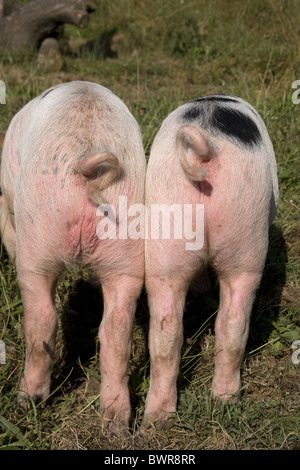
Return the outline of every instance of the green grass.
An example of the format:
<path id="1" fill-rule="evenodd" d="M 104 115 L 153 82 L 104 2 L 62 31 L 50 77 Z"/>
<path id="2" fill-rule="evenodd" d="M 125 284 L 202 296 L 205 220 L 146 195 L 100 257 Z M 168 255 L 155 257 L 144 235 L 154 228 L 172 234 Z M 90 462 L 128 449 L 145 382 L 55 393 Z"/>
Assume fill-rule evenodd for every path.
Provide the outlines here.
<path id="1" fill-rule="evenodd" d="M 46 73 L 36 67 L 36 51 L 0 55 L 0 78 L 6 82 L 6 105 L 0 105 L 0 130 L 5 130 L 13 116 L 22 106 L 39 93 L 54 84 L 75 79 L 95 81 L 111 89 L 124 100 L 140 124 L 147 156 L 159 125 L 168 113 L 184 102 L 205 94 L 219 92 L 239 95 L 254 105 L 264 118 L 272 140 L 277 158 L 280 189 L 280 202 L 277 217 L 270 231 L 270 246 L 263 279 L 253 311 L 250 334 L 242 370 L 243 399 L 234 404 L 217 404 L 210 396 L 213 367 L 214 321 L 218 306 L 218 291 L 216 287 L 209 293 L 196 299 L 188 295 L 184 320 L 185 338 L 178 387 L 178 411 L 172 428 L 147 439 L 132 435 L 110 438 L 102 434 L 98 412 L 99 382 L 97 331 L 102 302 L 101 296 L 89 280 L 89 273 L 77 271 L 65 274 L 59 283 L 56 301 L 60 322 L 56 359 L 53 371 L 52 394 L 44 407 L 32 405 L 26 413 L 15 402 L 24 363 L 23 309 L 14 267 L 10 265 L 3 249 L 0 259 L 0 338 L 6 342 L 7 363 L 0 366 L 0 449 L 291 449 L 300 449 L 300 365 L 291 363 L 292 342 L 300 337 L 300 248 L 299 241 L 300 231 L 299 210 L 300 206 L 299 153 L 300 106 L 292 103 L 292 82 L 300 78 L 300 54 L 298 44 L 300 24 L 300 7 L 298 1 L 272 0 L 263 2 L 186 0 L 147 1 L 119 0 L 114 2 L 100 1 L 87 28 L 80 30 L 71 26 L 65 27 L 65 35 L 69 37 L 70 51 L 65 50 L 63 68 L 60 72 Z M 134 329 L 133 351 L 129 371 L 133 410 L 132 429 L 137 430 L 143 416 L 144 404 L 149 382 L 149 365 L 147 347 L 148 310 L 144 292 L 138 307 Z M 105 37 L 107 48 L 100 47 Z"/>

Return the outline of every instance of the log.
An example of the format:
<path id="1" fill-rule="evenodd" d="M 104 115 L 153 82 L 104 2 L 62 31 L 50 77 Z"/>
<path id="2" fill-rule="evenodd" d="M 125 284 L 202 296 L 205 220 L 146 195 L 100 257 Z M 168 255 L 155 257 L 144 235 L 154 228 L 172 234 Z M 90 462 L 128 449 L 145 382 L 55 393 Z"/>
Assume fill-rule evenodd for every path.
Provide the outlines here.
<path id="1" fill-rule="evenodd" d="M 89 13 L 95 10 L 95 7 L 90 0 L 55 0 L 51 1 L 45 0 L 37 0 L 25 5 L 21 5 L 11 0 L 0 0 L 0 48 L 7 50 L 18 50 L 26 48 L 37 48 L 46 37 L 56 37 L 64 24 L 72 24 L 81 28 L 87 26 L 89 19 Z"/>

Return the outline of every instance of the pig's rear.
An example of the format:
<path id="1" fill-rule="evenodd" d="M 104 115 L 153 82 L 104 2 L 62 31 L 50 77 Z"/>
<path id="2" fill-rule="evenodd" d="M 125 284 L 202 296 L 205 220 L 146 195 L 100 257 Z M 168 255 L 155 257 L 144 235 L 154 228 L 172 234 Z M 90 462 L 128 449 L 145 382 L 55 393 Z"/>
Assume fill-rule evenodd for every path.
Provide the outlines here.
<path id="1" fill-rule="evenodd" d="M 207 284 L 206 265 L 211 263 L 218 277 L 220 288 L 220 306 L 216 321 L 215 370 L 212 386 L 212 394 L 224 400 L 234 398 L 240 383 L 240 366 L 248 335 L 250 314 L 256 290 L 262 276 L 268 245 L 268 227 L 275 214 L 278 197 L 278 189 L 275 158 L 271 142 L 264 124 L 257 112 L 247 103 L 241 99 L 230 95 L 211 95 L 185 104 L 174 111 L 164 121 L 154 141 L 149 158 L 146 182 L 146 206 L 149 213 L 154 205 L 179 206 L 184 214 L 184 205 L 193 207 L 188 220 L 183 217 L 183 227 L 187 222 L 196 236 L 204 228 L 203 244 L 192 243 L 183 229 L 183 237 L 153 238 L 146 239 L 146 285 L 150 309 L 150 325 L 149 342 L 151 362 L 151 381 L 146 403 L 145 426 L 149 426 L 148 422 L 166 422 L 170 413 L 176 412 L 176 379 L 178 375 L 183 334 L 182 320 L 186 293 L 192 280 L 197 276 L 201 291 Z M 204 206 L 204 221 L 200 219 L 201 226 L 197 225 L 197 204 Z M 149 217 L 149 232 L 153 224 Z"/>
<path id="2" fill-rule="evenodd" d="M 3 192 L 8 194 L 9 204 L 13 206 L 13 195 L 10 188 L 15 187 L 15 204 L 14 209 L 15 223 L 22 228 L 22 238 L 31 240 L 31 244 L 26 251 L 27 262 L 36 258 L 34 252 L 38 246 L 40 251 L 46 255 L 41 271 L 45 270 L 47 265 L 52 269 L 56 259 L 60 270 L 61 264 L 100 262 L 100 244 L 110 244 L 97 238 L 96 227 L 99 219 L 96 215 L 96 206 L 106 201 L 117 207 L 118 196 L 126 194 L 129 202 L 143 202 L 143 184 L 136 184 L 136 176 L 145 172 L 145 165 L 138 126 L 125 105 L 112 93 L 99 85 L 83 82 L 73 82 L 71 87 L 64 85 L 54 87 L 32 101 L 14 118 L 7 139 L 13 150 L 4 147 L 4 152 L 10 151 L 10 159 L 3 158 L 2 182 Z"/>
<path id="3" fill-rule="evenodd" d="M 91 267 L 101 283 L 104 300 L 104 309 L 99 330 L 101 383 L 100 401 L 105 423 L 128 425 L 130 414 L 130 399 L 127 384 L 127 369 L 130 352 L 133 318 L 138 297 L 143 284 L 144 272 L 144 247 L 142 239 L 98 237 L 97 226 L 99 219 L 97 208 L 99 204 L 105 202 L 116 208 L 116 220 L 111 223 L 118 223 L 118 196 L 126 196 L 128 208 L 131 204 L 144 204 L 145 158 L 140 131 L 137 123 L 123 102 L 107 89 L 89 82 L 72 82 L 51 88 L 24 107 L 13 119 L 6 135 L 2 157 L 1 184 L 3 195 L 0 211 L 1 235 L 11 256 L 16 256 L 17 273 L 23 299 L 26 346 L 26 359 L 24 373 L 20 387 L 20 399 L 23 404 L 27 396 L 36 401 L 47 398 L 50 388 L 50 373 L 54 355 L 57 317 L 54 305 L 54 294 L 58 276 L 65 267 L 77 263 Z"/>

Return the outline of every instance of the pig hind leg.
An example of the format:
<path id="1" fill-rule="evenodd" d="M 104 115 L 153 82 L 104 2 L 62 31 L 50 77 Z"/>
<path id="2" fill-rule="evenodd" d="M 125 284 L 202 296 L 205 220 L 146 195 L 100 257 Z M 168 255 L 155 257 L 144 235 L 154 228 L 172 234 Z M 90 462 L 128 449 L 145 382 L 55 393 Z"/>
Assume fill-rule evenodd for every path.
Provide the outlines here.
<path id="1" fill-rule="evenodd" d="M 240 386 L 240 367 L 248 337 L 250 317 L 256 290 L 260 282 L 263 268 L 260 262 L 258 266 L 253 265 L 251 270 L 250 262 L 237 270 L 231 271 L 231 269 L 219 271 L 220 266 L 215 266 L 216 270 L 219 275 L 220 291 L 220 305 L 215 326 L 215 369 L 212 386 L 212 395 L 224 401 L 231 399 L 235 399 Z M 265 253 L 267 249 L 263 249 L 260 256 L 257 251 L 254 259 L 264 259 L 263 250 Z M 231 262 L 235 263 L 233 257 Z"/>
<path id="2" fill-rule="evenodd" d="M 138 297 L 142 288 L 143 280 L 142 275 L 140 276 L 116 273 L 112 272 L 111 275 L 104 280 L 100 276 L 102 287 L 104 302 L 104 310 L 102 319 L 99 330 L 100 352 L 100 368 L 101 376 L 100 399 L 100 405 L 103 416 L 103 428 L 114 433 L 119 426 L 128 427 L 131 413 L 130 400 L 128 385 L 128 367 L 131 351 L 133 321 Z"/>
<path id="3" fill-rule="evenodd" d="M 24 309 L 24 324 L 26 347 L 26 356 L 24 373 L 20 386 L 19 402 L 23 405 L 26 403 L 26 399 L 29 398 L 36 402 L 43 400 L 49 395 L 51 367 L 54 359 L 55 345 L 57 326 L 57 315 L 53 304 L 54 290 L 56 285 L 57 275 L 49 274 L 47 275 L 37 274 L 17 264 L 18 274 Z"/>
<path id="4" fill-rule="evenodd" d="M 183 341 L 183 326 L 182 321 L 184 305 L 188 284 L 172 278 L 162 279 L 158 276 L 157 277 L 148 278 L 146 283 L 150 313 L 149 346 L 151 363 L 150 384 L 146 402 L 144 422 L 142 428 L 144 430 L 151 429 L 153 425 L 160 427 L 166 423 L 171 414 L 176 411 L 177 399 L 177 379 L 179 370 L 180 358 L 180 353 Z"/>
<path id="5" fill-rule="evenodd" d="M 183 342 L 183 316 L 185 300 L 189 285 L 196 273 L 203 266 L 203 261 L 194 256 L 193 252 L 186 252 L 184 245 L 180 242 L 175 245 L 169 245 L 153 240 L 148 240 L 146 262 L 146 286 L 150 315 L 149 340 L 149 346 L 151 366 L 150 375 L 150 385 L 146 401 L 144 421 L 141 430 L 151 429 L 153 425 L 157 427 L 163 426 L 168 420 L 171 414 L 176 412 L 177 398 L 177 379 L 179 371 L 181 349 Z M 183 264 L 183 259 L 187 261 Z"/>

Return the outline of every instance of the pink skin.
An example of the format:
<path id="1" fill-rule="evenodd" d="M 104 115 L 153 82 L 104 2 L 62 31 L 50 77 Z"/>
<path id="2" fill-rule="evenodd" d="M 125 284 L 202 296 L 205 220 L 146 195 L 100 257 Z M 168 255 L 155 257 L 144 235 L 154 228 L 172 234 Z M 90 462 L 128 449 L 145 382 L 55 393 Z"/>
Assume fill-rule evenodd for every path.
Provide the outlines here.
<path id="1" fill-rule="evenodd" d="M 103 318 L 99 329 L 101 385 L 100 405 L 104 416 L 104 423 L 115 422 L 128 426 L 130 415 L 130 403 L 127 382 L 127 370 L 131 349 L 132 326 L 137 300 L 143 284 L 144 274 L 144 240 L 99 239 L 95 231 L 101 218 L 96 213 L 99 202 L 106 201 L 118 208 L 118 195 L 128 196 L 128 205 L 144 202 L 145 157 L 138 125 L 124 104 L 109 91 L 98 85 L 82 82 L 72 82 L 58 87 L 43 98 L 38 97 L 21 110 L 14 118 L 7 133 L 2 155 L 1 184 L 3 199 L 0 208 L 1 233 L 11 258 L 16 258 L 17 272 L 23 300 L 26 347 L 26 360 L 24 373 L 20 386 L 20 401 L 24 402 L 29 395 L 35 401 L 44 399 L 49 395 L 51 371 L 54 355 L 57 326 L 57 316 L 53 299 L 58 277 L 65 267 L 74 264 L 89 266 L 97 275 L 102 285 L 104 300 Z M 94 161 L 102 161 L 107 154 L 114 165 L 119 161 L 120 171 L 115 171 L 111 181 L 101 185 L 99 179 L 99 191 L 91 169 Z M 86 176 L 81 169 L 79 162 L 92 155 L 88 168 L 83 166 Z M 91 184 L 87 177 L 92 174 Z"/>
<path id="2" fill-rule="evenodd" d="M 177 401 L 176 380 L 179 372 L 180 354 L 183 338 L 182 318 L 186 295 L 189 287 L 195 277 L 200 291 L 207 288 L 206 264 L 210 263 L 218 275 L 220 287 L 220 306 L 215 325 L 215 370 L 212 386 L 212 395 L 222 400 L 233 399 L 240 386 L 240 367 L 248 335 L 250 313 L 263 270 L 268 244 L 268 224 L 274 214 L 270 214 L 270 200 L 278 198 L 275 161 L 263 123 L 261 132 L 266 142 L 265 154 L 259 151 L 251 152 L 240 148 L 220 137 L 208 140 L 207 132 L 194 126 L 191 130 L 184 128 L 182 132 L 187 132 L 186 142 L 190 138 L 198 140 L 194 145 L 183 147 L 185 155 L 179 154 L 196 167 L 194 183 L 192 179 L 192 170 L 188 175 L 178 159 L 178 131 L 181 127 L 175 110 L 164 122 L 154 142 L 149 159 L 146 182 L 146 207 L 150 213 L 152 204 L 192 204 L 195 221 L 195 204 L 204 204 L 204 246 L 198 250 L 186 250 L 185 239 L 156 240 L 150 237 L 146 240 L 145 263 L 146 283 L 150 312 L 149 346 L 151 363 L 150 386 L 147 398 L 143 429 L 151 428 L 153 424 L 160 426 L 166 423 L 170 414 L 176 412 Z M 149 231 L 151 231 L 151 221 L 149 217 Z"/>

